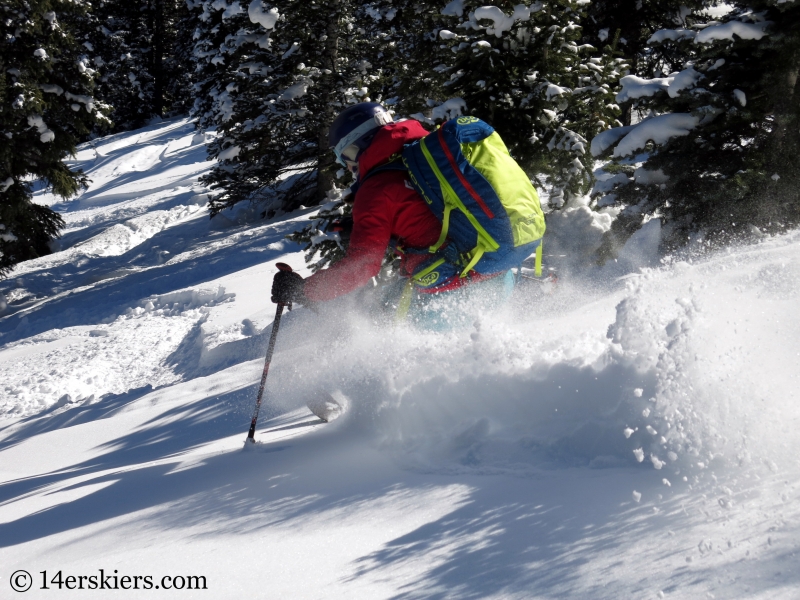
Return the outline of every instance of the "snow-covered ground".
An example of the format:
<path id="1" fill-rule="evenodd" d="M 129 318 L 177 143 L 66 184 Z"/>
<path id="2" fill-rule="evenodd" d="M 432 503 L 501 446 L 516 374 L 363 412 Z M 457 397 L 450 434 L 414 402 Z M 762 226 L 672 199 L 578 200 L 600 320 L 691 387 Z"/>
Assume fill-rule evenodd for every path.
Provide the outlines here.
<path id="1" fill-rule="evenodd" d="M 550 218 L 549 264 L 568 274 L 549 295 L 535 281 L 520 287 L 505 310 L 478 315 L 465 331 L 431 335 L 375 323 L 356 307 L 358 298 L 335 301 L 316 314 L 300 308 L 284 316 L 254 450 L 242 451 L 275 308 L 267 299 L 275 262 L 282 260 L 306 275 L 300 247 L 283 240 L 314 212 L 310 209 L 264 222 L 245 207 L 209 221 L 197 177 L 208 170 L 203 139 L 186 120 L 173 120 L 83 146 L 75 162 L 93 179 L 91 187 L 69 204 L 39 192 L 36 199 L 60 210 L 68 225 L 57 253 L 20 265 L 0 287 L 0 439 L 0 590 L 8 596 L 11 573 L 26 569 L 34 578 L 28 597 L 88 597 L 87 589 L 42 590 L 42 577 L 97 576 L 148 576 L 160 587 L 163 576 L 205 576 L 208 591 L 157 591 L 174 597 L 341 598 L 800 598 L 800 319 L 800 232 L 701 258 L 676 258 L 652 264 L 658 224 L 648 224 L 612 266 L 579 268 L 608 220 L 579 206 Z M 304 408 L 305 398 L 322 388 L 350 406 L 344 417 L 324 426 Z M 136 590 L 100 593 L 138 598 L 152 595 L 140 578 Z"/>

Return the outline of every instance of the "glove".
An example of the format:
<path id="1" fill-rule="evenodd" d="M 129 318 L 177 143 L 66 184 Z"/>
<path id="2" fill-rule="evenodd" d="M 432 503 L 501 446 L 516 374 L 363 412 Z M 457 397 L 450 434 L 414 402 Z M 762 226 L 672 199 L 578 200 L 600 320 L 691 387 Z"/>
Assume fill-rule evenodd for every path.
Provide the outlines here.
<path id="1" fill-rule="evenodd" d="M 281 304 L 295 303 L 308 304 L 303 292 L 304 286 L 304 279 L 296 273 L 289 271 L 280 271 L 274 276 L 271 294 L 272 303 Z"/>

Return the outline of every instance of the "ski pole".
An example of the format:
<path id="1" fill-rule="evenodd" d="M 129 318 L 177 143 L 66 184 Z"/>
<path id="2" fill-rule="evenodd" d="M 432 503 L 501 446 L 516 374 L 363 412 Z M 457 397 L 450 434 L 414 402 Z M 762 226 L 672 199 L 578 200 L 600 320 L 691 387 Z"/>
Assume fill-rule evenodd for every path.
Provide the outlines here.
<path id="1" fill-rule="evenodd" d="M 267 351 L 256 402 L 246 442 L 255 443 L 254 436 L 258 417 L 269 369 L 273 354 L 284 306 L 288 306 L 291 311 L 291 303 L 278 303 L 272 329 Z M 292 268 L 288 265 L 284 263 L 277 263 L 276 266 L 280 271 L 286 271 L 291 272 Z"/>

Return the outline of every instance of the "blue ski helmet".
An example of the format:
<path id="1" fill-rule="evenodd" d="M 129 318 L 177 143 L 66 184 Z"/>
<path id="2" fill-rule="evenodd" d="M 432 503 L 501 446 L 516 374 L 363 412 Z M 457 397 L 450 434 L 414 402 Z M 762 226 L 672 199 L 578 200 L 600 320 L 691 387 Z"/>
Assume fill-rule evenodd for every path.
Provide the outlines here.
<path id="1" fill-rule="evenodd" d="M 380 103 L 363 102 L 349 107 L 340 113 L 330 126 L 328 138 L 330 147 L 332 147 L 336 156 L 337 162 L 343 165 L 342 152 L 348 147 L 355 144 L 362 150 L 366 148 L 371 141 L 376 129 L 393 122 L 391 115 Z"/>

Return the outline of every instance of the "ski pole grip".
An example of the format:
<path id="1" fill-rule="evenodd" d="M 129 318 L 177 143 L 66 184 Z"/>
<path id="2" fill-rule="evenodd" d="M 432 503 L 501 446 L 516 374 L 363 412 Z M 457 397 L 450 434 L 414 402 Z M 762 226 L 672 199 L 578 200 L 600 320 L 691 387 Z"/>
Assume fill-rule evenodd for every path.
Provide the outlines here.
<path id="1" fill-rule="evenodd" d="M 276 263 L 276 268 L 277 267 L 279 271 L 289 272 L 293 272 L 293 271 L 292 267 L 285 263 L 279 262 L 280 263 Z"/>

